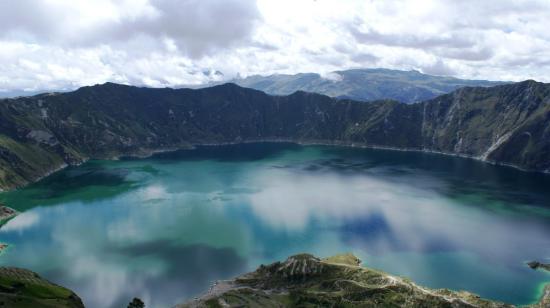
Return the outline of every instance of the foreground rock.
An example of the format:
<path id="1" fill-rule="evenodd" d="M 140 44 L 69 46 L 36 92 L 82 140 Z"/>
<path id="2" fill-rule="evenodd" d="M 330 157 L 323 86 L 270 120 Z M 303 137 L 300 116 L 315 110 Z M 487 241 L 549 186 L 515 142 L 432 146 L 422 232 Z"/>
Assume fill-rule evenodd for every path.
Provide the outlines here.
<path id="1" fill-rule="evenodd" d="M 487 300 L 468 292 L 443 289 L 434 290 L 422 287 L 402 278 L 359 266 L 359 261 L 354 255 L 341 255 L 322 260 L 311 255 L 303 254 L 290 257 L 285 262 L 277 262 L 267 266 L 261 266 L 254 272 L 246 274 L 230 281 L 219 282 L 206 294 L 200 298 L 178 306 L 183 307 L 284 307 L 288 306 L 311 307 L 457 307 L 483 308 L 514 307 L 513 305 Z M 544 298 L 538 303 L 530 307 L 550 307 L 550 287 L 546 287 Z"/>
<path id="2" fill-rule="evenodd" d="M 528 262 L 527 265 L 531 268 L 535 270 L 540 269 L 547 270 L 545 271 L 550 271 L 550 264 L 541 263 L 537 261 L 531 261 L 533 262 Z"/>
<path id="3" fill-rule="evenodd" d="M 13 218 L 18 215 L 18 212 L 11 208 L 4 205 L 0 203 L 0 226 L 9 220 Z"/>
<path id="4" fill-rule="evenodd" d="M 18 215 L 18 212 L 11 208 L 4 205 L 0 203 L 0 227 L 6 223 L 8 221 Z M 8 244 L 2 243 L 0 243 L 0 253 L 1 253 L 8 248 Z"/>
<path id="5" fill-rule="evenodd" d="M 35 273 L 24 269 L 4 267 L 0 267 L 0 307 L 11 307 L 15 308 L 22 307 L 34 307 L 79 308 L 84 306 L 80 298 L 73 292 L 63 287 L 54 284 L 42 278 Z"/>

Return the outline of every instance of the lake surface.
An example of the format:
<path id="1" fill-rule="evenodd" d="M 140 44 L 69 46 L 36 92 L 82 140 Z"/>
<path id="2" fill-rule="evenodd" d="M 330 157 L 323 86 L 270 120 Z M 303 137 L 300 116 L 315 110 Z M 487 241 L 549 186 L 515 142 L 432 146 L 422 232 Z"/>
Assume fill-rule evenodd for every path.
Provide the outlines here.
<path id="1" fill-rule="evenodd" d="M 0 200 L 23 213 L 0 228 L 0 241 L 11 245 L 0 257 L 0 264 L 28 268 L 57 283 L 70 288 L 80 295 L 88 307 L 124 307 L 135 296 L 142 298 L 149 307 L 169 307 L 203 293 L 214 280 L 229 278 L 299 252 L 309 252 L 322 257 L 344 252 L 354 252 L 368 266 L 410 278 L 419 284 L 430 287 L 468 290 L 490 298 L 520 305 L 536 301 L 545 282 L 550 282 L 550 274 L 529 269 L 524 263 L 531 260 L 550 261 L 550 176 L 490 165 L 468 159 L 420 153 L 321 146 L 264 143 L 198 148 L 194 150 L 160 154 L 146 160 L 95 161 L 59 172 L 23 190 L 0 194 Z"/>

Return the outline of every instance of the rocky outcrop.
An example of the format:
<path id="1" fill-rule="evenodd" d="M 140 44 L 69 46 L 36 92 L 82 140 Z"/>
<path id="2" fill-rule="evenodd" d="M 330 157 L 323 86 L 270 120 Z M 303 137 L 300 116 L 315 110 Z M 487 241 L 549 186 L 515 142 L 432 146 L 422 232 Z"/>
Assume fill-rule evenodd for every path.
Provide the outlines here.
<path id="1" fill-rule="evenodd" d="M 531 81 L 526 81 L 517 84 L 487 88 L 464 88 L 427 102 L 422 103 L 423 112 L 422 129 L 422 146 L 425 150 L 458 154 L 492 162 L 516 166 L 523 169 L 542 171 L 550 171 L 550 85 Z"/>
<path id="2" fill-rule="evenodd" d="M 46 144 L 50 146 L 54 146 L 58 144 L 58 142 L 52 134 L 46 131 L 36 130 L 31 130 L 27 135 L 26 137 L 38 143 L 42 143 Z"/>
<path id="3" fill-rule="evenodd" d="M 15 210 L 0 203 L 0 226 L 9 220 L 13 218 L 18 215 L 18 212 Z"/>
<path id="4" fill-rule="evenodd" d="M 464 88 L 425 102 L 411 105 L 390 101 L 360 102 L 299 91 L 287 96 L 271 96 L 262 92 L 229 84 L 197 90 L 140 88 L 109 83 L 80 89 L 73 92 L 0 100 L 0 189 L 9 189 L 23 186 L 67 165 L 79 164 L 88 159 L 110 159 L 122 156 L 144 156 L 156 151 L 186 148 L 199 144 L 217 144 L 262 141 L 281 141 L 374 147 L 436 152 L 470 157 L 529 170 L 550 171 L 550 85 L 531 81 L 488 88 Z"/>
<path id="5" fill-rule="evenodd" d="M 42 278 L 35 273 L 24 269 L 4 267 L 0 267 L 0 307 L 21 307 L 82 308 L 84 306 L 80 298 L 70 290 L 54 284 Z"/>
<path id="6" fill-rule="evenodd" d="M 18 212 L 11 208 L 4 205 L 0 203 L 0 227 L 2 226 L 11 219 L 18 215 Z M 8 248 L 8 244 L 4 243 L 0 243 L 0 254 L 5 250 Z"/>
<path id="7" fill-rule="evenodd" d="M 537 261 L 530 261 L 532 262 L 528 262 L 527 264 L 530 268 L 535 270 L 540 269 L 542 269 L 550 272 L 550 264 L 541 263 Z"/>
<path id="8" fill-rule="evenodd" d="M 308 254 L 291 256 L 285 261 L 259 267 L 256 271 L 243 275 L 233 280 L 219 282 L 202 297 L 175 307 L 286 307 L 290 306 L 307 307 L 447 307 L 466 307 L 471 308 L 480 307 L 514 307 L 513 305 L 487 300 L 469 292 L 440 289 L 435 290 L 419 286 L 408 280 L 379 271 L 359 266 L 357 258 L 352 255 L 337 256 L 325 259 L 320 259 Z M 530 307 L 546 307 L 549 299 L 550 286 L 540 302 Z"/>

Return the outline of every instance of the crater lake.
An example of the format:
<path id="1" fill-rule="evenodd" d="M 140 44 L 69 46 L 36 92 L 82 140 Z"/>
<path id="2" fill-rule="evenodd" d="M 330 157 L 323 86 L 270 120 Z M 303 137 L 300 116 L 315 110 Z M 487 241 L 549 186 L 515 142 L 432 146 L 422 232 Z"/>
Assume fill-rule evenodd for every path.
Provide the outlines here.
<path id="1" fill-rule="evenodd" d="M 0 194 L 0 201 L 22 213 L 0 228 L 0 242 L 10 245 L 0 256 L 0 265 L 27 268 L 56 283 L 74 290 L 88 307 L 123 307 L 134 297 L 140 297 L 151 307 L 169 307 L 204 293 L 215 280 L 227 279 L 296 253 L 307 252 L 323 257 L 351 251 L 363 260 L 364 265 L 409 278 L 422 286 L 471 291 L 488 298 L 515 304 L 528 304 L 538 300 L 544 284 L 550 282 L 550 274 L 530 269 L 525 263 L 534 260 L 549 262 L 550 258 L 550 175 L 526 172 L 464 158 L 424 153 L 325 146 L 305 146 L 283 143 L 256 143 L 224 146 L 202 146 L 195 149 L 158 154 L 146 159 L 124 159 L 116 161 L 90 161 L 80 166 L 67 168 L 23 189 Z"/>

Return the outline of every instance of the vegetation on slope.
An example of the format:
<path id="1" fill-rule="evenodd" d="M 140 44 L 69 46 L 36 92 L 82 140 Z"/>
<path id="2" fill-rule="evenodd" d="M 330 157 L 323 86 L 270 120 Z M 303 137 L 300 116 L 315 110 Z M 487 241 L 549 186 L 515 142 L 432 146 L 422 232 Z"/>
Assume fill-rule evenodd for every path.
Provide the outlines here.
<path id="1" fill-rule="evenodd" d="M 286 261 L 260 267 L 255 271 L 229 281 L 218 282 L 206 295 L 177 307 L 284 307 L 288 306 L 305 307 L 442 307 L 466 307 L 471 308 L 482 307 L 501 308 L 514 306 L 481 298 L 477 295 L 462 291 L 458 292 L 445 289 L 434 290 L 419 286 L 408 280 L 371 269 L 358 266 L 358 259 L 352 255 L 336 256 L 322 260 L 307 254 L 291 256 Z M 550 298 L 550 286 L 541 301 L 531 307 L 542 307 Z"/>
<path id="2" fill-rule="evenodd" d="M 229 84 L 198 90 L 140 88 L 109 83 L 60 94 L 47 94 L 24 98 L 0 100 L 0 190 L 21 187 L 67 165 L 78 164 L 90 158 L 112 159 L 121 156 L 147 155 L 155 151 L 184 148 L 199 144 L 257 141 L 283 141 L 381 147 L 441 152 L 469 156 L 531 170 L 550 171 L 550 85 L 529 81 L 487 88 L 465 88 L 423 103 L 408 105 L 392 101 L 378 101 L 367 104 L 345 99 L 340 100 L 317 94 L 300 92 L 287 96 L 270 96 L 262 92 Z"/>
<path id="3" fill-rule="evenodd" d="M 35 307 L 54 308 L 79 308 L 84 306 L 80 298 L 70 290 L 53 284 L 48 281 L 43 279 L 35 273 L 27 270 L 16 268 L 0 267 L 0 307 L 21 308 Z"/>

